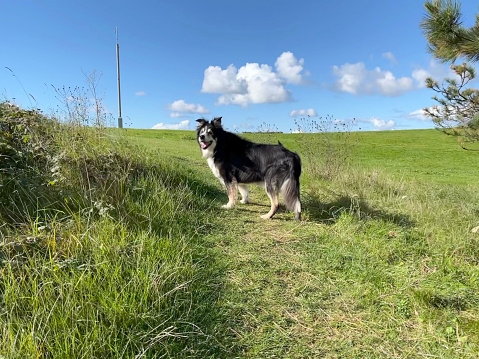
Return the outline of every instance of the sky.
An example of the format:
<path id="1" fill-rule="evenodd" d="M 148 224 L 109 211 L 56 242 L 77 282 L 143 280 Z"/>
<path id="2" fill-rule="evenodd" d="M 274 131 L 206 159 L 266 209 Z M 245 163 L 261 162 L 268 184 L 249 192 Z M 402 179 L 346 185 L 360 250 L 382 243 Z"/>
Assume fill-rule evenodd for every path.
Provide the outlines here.
<path id="1" fill-rule="evenodd" d="M 431 98 L 435 93 L 424 86 L 425 77 L 431 76 L 439 81 L 451 75 L 450 65 L 437 62 L 427 50 L 427 43 L 419 25 L 425 13 L 423 0 L 337 0 L 333 1 L 311 0 L 244 0 L 240 1 L 198 0 L 126 1 L 0 0 L 2 12 L 0 65 L 0 100 L 7 100 L 26 108 L 39 108 L 49 115 L 61 106 L 53 87 L 87 87 L 85 75 L 96 73 L 98 90 L 106 110 L 115 120 L 118 116 L 118 101 L 115 28 L 117 28 L 120 49 L 121 101 L 124 127 L 148 129 L 195 129 L 197 118 L 223 117 L 223 124 L 228 130 L 243 132 L 262 130 L 298 131 L 297 122 L 324 119 L 333 123 L 348 122 L 351 130 L 395 130 L 433 128 L 433 123 L 423 115 L 422 109 L 437 104 Z M 461 1 L 465 26 L 472 26 L 479 8 L 477 1 Z"/>

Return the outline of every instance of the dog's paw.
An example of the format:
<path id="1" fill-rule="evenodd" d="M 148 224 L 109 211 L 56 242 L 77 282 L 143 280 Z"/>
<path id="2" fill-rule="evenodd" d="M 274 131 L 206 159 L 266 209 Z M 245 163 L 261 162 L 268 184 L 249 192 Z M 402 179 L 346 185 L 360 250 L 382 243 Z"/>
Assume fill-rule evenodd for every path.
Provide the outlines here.
<path id="1" fill-rule="evenodd" d="M 229 203 L 227 204 L 222 206 L 222 208 L 226 209 L 230 209 L 234 207 L 234 205 Z"/>
<path id="2" fill-rule="evenodd" d="M 245 204 L 247 204 L 251 202 L 247 199 L 242 199 L 240 202 L 240 203 Z"/>
<path id="3" fill-rule="evenodd" d="M 271 215 L 270 217 L 269 214 L 264 214 L 266 215 L 262 215 L 260 216 L 261 218 L 266 220 L 271 219 Z"/>

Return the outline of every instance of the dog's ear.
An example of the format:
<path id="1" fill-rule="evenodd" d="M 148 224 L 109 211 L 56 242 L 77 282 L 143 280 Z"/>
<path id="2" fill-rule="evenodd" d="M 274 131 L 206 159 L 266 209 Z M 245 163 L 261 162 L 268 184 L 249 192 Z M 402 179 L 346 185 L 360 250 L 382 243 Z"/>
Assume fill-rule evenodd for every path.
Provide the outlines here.
<path id="1" fill-rule="evenodd" d="M 222 117 L 217 117 L 212 120 L 212 124 L 217 128 L 219 128 L 223 125 L 221 123 Z"/>
<path id="2" fill-rule="evenodd" d="M 197 119 L 196 122 L 198 122 L 198 126 L 197 127 L 199 128 L 203 126 L 203 125 L 207 123 L 208 122 L 204 119 Z"/>

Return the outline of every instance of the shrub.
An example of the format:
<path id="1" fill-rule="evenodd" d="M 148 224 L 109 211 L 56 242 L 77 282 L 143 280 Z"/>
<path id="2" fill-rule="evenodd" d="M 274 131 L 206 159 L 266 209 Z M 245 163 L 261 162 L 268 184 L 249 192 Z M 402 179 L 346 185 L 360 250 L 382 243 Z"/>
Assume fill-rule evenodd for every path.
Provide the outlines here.
<path id="1" fill-rule="evenodd" d="M 0 215 L 3 219 L 17 221 L 24 215 L 29 214 L 33 215 L 33 209 L 48 207 L 49 202 L 55 201 L 55 191 L 50 187 L 54 183 L 55 159 L 61 151 L 55 141 L 55 135 L 59 130 L 59 123 L 45 116 L 38 110 L 23 110 L 16 106 L 4 101 L 0 106 Z"/>

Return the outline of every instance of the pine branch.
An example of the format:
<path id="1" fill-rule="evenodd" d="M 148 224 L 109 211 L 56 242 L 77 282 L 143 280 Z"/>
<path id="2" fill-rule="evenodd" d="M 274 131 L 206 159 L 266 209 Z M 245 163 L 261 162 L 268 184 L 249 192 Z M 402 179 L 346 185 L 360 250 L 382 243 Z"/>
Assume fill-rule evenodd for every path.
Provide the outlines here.
<path id="1" fill-rule="evenodd" d="M 462 26 L 460 4 L 447 0 L 435 0 L 427 1 L 424 6 L 427 12 L 420 25 L 429 44 L 429 51 L 437 58 L 445 62 L 454 62 L 457 58 L 462 57 L 474 62 L 479 61 L 479 15 L 476 15 L 476 23 L 473 27 L 469 28 Z"/>

